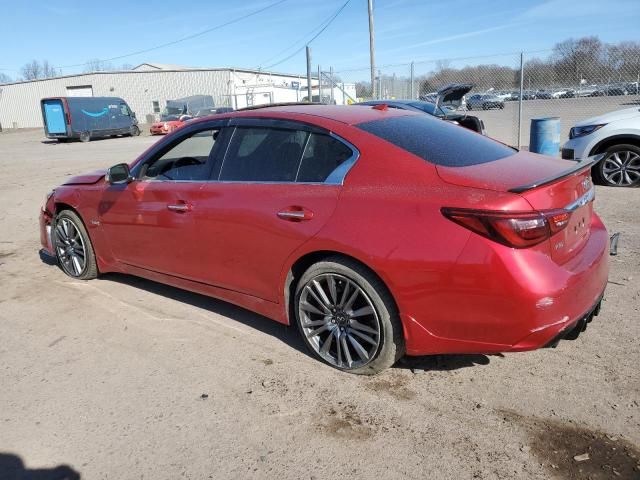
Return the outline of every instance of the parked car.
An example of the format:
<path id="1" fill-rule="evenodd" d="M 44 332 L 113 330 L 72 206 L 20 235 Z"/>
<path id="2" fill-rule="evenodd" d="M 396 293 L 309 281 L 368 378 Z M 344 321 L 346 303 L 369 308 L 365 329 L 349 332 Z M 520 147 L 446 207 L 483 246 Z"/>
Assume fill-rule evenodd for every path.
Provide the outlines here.
<path id="1" fill-rule="evenodd" d="M 188 115 L 170 115 L 162 114 L 163 121 L 153 123 L 150 127 L 150 135 L 164 135 L 170 133 L 183 126 L 187 122 L 194 118 Z"/>
<path id="2" fill-rule="evenodd" d="M 218 114 L 223 113 L 227 113 L 233 111 L 234 109 L 230 107 L 215 107 L 213 108 L 209 108 L 200 110 L 195 113 L 194 118 L 201 118 L 210 115 Z"/>
<path id="3" fill-rule="evenodd" d="M 578 88 L 575 92 L 575 97 L 593 97 L 604 96 L 605 94 L 596 84 L 591 86 L 586 86 Z"/>
<path id="4" fill-rule="evenodd" d="M 166 106 L 161 113 L 159 122 L 153 123 L 150 128 L 151 135 L 163 135 L 171 132 L 184 125 L 184 123 L 194 117 L 198 111 L 215 108 L 213 97 L 209 95 L 195 95 L 174 100 L 167 100 Z"/>
<path id="5" fill-rule="evenodd" d="M 389 108 L 413 111 L 428 114 L 465 127 L 483 135 L 486 134 L 483 121 L 477 117 L 458 112 L 446 106 L 439 106 L 446 102 L 450 102 L 459 101 L 467 93 L 471 90 L 472 85 L 468 84 L 450 84 L 440 89 L 436 94 L 433 102 L 418 100 L 381 100 L 362 102 L 353 105 L 366 106 L 386 105 Z"/>
<path id="6" fill-rule="evenodd" d="M 538 90 L 537 92 L 536 90 L 535 97 L 537 99 L 552 99 L 553 97 L 552 92 L 545 90 Z"/>
<path id="7" fill-rule="evenodd" d="M 627 85 L 625 84 L 618 83 L 614 84 L 606 85 L 600 88 L 604 95 L 611 96 L 622 96 L 628 94 Z"/>
<path id="8" fill-rule="evenodd" d="M 504 107 L 504 101 L 494 95 L 489 95 L 475 94 L 468 98 L 466 102 L 466 107 L 468 110 L 479 109 L 487 110 L 492 108 L 503 109 Z"/>
<path id="9" fill-rule="evenodd" d="M 570 88 L 564 88 L 556 91 L 552 96 L 554 98 L 575 98 L 576 94 L 575 90 L 574 90 Z"/>
<path id="10" fill-rule="evenodd" d="M 116 97 L 52 97 L 41 99 L 41 109 L 46 137 L 60 141 L 66 141 L 70 139 L 79 139 L 83 142 L 87 142 L 94 138 L 122 135 L 136 136 L 140 134 L 137 120 L 135 115 L 123 99 Z"/>
<path id="11" fill-rule="evenodd" d="M 587 119 L 578 123 L 570 130 L 569 141 L 565 143 L 562 149 L 562 158 L 580 160 L 598 154 L 603 154 L 601 159 L 593 168 L 594 179 L 606 185 L 615 186 L 640 186 L 640 108 L 634 107 L 608 113 L 600 116 Z"/>
<path id="12" fill-rule="evenodd" d="M 370 375 L 392 365 L 400 356 L 445 353 L 523 351 L 554 344 L 563 338 L 575 338 L 598 313 L 608 274 L 608 233 L 593 208 L 589 161 L 575 163 L 517 150 L 434 117 L 405 110 L 341 106 L 292 105 L 228 113 L 195 120 L 156 143 L 134 161 L 69 179 L 48 195 L 40 215 L 41 241 L 46 252 L 55 255 L 64 274 L 85 281 L 107 272 L 123 272 L 230 301 L 287 325 L 297 325 L 307 346 L 317 358 L 340 370 Z"/>

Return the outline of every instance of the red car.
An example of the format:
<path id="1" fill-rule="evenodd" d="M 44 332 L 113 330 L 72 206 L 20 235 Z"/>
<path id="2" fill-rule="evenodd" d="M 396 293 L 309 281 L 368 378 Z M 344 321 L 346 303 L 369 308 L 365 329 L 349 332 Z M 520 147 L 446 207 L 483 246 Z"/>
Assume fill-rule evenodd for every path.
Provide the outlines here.
<path id="1" fill-rule="evenodd" d="M 561 338 L 574 338 L 598 312 L 608 276 L 608 234 L 594 210 L 589 160 L 580 163 L 520 152 L 467 129 L 424 115 L 396 109 L 309 105 L 289 105 L 234 112 L 193 121 L 156 143 L 133 162 L 71 179 L 51 193 L 41 213 L 41 242 L 48 253 L 56 255 L 61 269 L 73 278 L 87 280 L 105 272 L 123 272 L 223 299 L 286 324 L 296 324 L 313 354 L 335 368 L 356 373 L 372 374 L 390 366 L 403 355 L 513 352 L 553 345 Z"/>
<path id="2" fill-rule="evenodd" d="M 164 135 L 170 133 L 184 125 L 186 120 L 192 118 L 187 116 L 183 116 L 179 117 L 175 115 L 165 117 L 165 119 L 158 122 L 153 123 L 150 128 L 150 135 Z"/>

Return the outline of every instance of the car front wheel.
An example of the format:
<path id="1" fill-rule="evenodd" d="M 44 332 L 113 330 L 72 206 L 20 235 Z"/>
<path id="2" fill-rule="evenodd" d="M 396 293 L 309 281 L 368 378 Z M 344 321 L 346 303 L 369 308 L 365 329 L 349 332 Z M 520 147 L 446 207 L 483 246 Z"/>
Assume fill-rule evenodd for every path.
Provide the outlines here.
<path id="1" fill-rule="evenodd" d="M 640 186 L 640 148 L 636 146 L 623 144 L 609 147 L 604 153 L 604 157 L 594 169 L 598 180 L 605 185 L 623 187 Z"/>
<path id="2" fill-rule="evenodd" d="M 391 366 L 403 355 L 405 350 L 401 324 L 395 303 L 383 282 L 366 268 L 356 262 L 339 257 L 333 257 L 311 266 L 302 276 L 297 285 L 294 305 L 297 324 L 305 343 L 315 356 L 337 369 L 351 373 L 370 375 L 375 374 Z"/>
<path id="3" fill-rule="evenodd" d="M 52 238 L 54 248 L 59 265 L 64 272 L 71 277 L 84 280 L 96 278 L 98 273 L 93 247 L 83 223 L 79 216 L 74 212 L 70 210 L 64 210 L 56 215 L 52 228 L 53 232 Z"/>

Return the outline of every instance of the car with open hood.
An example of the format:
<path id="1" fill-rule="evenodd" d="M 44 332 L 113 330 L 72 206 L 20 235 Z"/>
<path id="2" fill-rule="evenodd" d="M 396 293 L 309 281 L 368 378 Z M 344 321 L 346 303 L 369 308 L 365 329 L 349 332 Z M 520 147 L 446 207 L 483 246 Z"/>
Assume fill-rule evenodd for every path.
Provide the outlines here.
<path id="1" fill-rule="evenodd" d="M 463 111 L 458 111 L 449 105 L 459 105 L 464 95 L 470 91 L 473 86 L 469 84 L 449 84 L 438 91 L 434 97 L 429 97 L 433 101 L 417 100 L 377 100 L 362 102 L 353 105 L 366 106 L 385 106 L 389 108 L 412 111 L 420 113 L 425 113 L 464 127 L 484 135 L 486 134 L 484 122 L 477 117 L 468 115 Z"/>

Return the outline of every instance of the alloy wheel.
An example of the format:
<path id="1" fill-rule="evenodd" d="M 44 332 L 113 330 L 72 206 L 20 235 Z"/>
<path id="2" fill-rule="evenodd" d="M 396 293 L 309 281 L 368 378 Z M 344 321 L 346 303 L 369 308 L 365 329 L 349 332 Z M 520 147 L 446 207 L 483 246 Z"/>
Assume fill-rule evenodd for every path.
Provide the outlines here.
<path id="1" fill-rule="evenodd" d="M 82 274 L 86 267 L 86 257 L 87 255 L 84 241 L 76 224 L 68 218 L 64 217 L 57 222 L 54 230 L 55 234 L 55 238 L 56 252 L 61 265 L 64 271 L 71 276 L 78 277 Z"/>
<path id="2" fill-rule="evenodd" d="M 624 151 L 618 151 L 610 153 L 603 161 L 601 169 L 602 175 L 607 182 L 612 185 L 624 186 L 628 186 L 636 184 L 640 181 L 640 156 L 635 152 L 626 150 Z"/>
<path id="3" fill-rule="evenodd" d="M 303 334 L 314 351 L 322 358 L 333 366 L 344 370 L 359 368 L 373 360 L 379 348 L 381 339 L 381 323 L 373 303 L 365 291 L 352 280 L 342 275 L 331 273 L 316 275 L 306 284 L 300 293 L 298 305 L 298 312 Z"/>

